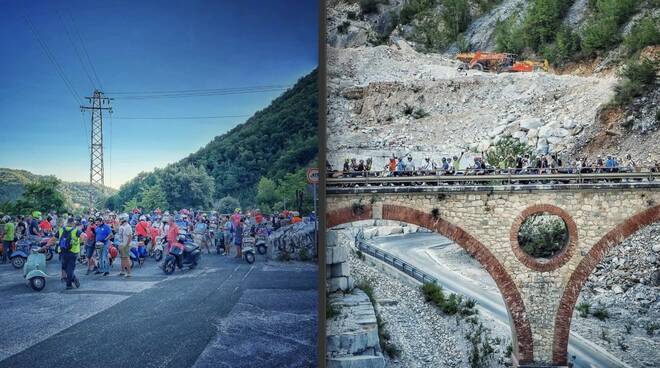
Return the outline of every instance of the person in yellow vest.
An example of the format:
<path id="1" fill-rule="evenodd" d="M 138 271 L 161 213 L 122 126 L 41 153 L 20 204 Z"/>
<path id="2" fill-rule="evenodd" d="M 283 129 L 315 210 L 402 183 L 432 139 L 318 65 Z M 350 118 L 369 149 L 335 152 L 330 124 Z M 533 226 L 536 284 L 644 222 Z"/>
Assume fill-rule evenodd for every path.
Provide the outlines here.
<path id="1" fill-rule="evenodd" d="M 50 242 L 56 242 L 61 255 L 62 265 L 62 270 L 66 275 L 66 290 L 72 289 L 74 284 L 78 289 L 80 286 L 80 281 L 75 275 L 76 260 L 80 251 L 80 244 L 86 240 L 86 235 L 75 221 L 73 216 L 68 217 L 65 225 L 56 232 Z"/>

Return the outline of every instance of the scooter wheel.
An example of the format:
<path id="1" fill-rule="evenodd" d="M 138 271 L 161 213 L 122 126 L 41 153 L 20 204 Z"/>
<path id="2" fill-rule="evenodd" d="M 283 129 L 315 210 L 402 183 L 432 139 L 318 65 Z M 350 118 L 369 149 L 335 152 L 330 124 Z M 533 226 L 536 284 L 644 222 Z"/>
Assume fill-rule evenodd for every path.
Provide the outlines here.
<path id="1" fill-rule="evenodd" d="M 46 261 L 49 261 L 53 259 L 54 255 L 52 252 L 48 251 L 47 251 L 45 255 Z"/>
<path id="2" fill-rule="evenodd" d="M 170 275 L 174 273 L 175 269 L 175 261 L 173 260 L 169 260 L 165 262 L 163 266 L 163 270 L 165 274 Z"/>
<path id="3" fill-rule="evenodd" d="M 254 263 L 255 259 L 255 254 L 252 252 L 246 252 L 244 256 L 245 259 L 248 264 L 250 264 Z"/>
<path id="4" fill-rule="evenodd" d="M 17 269 L 21 269 L 24 265 L 26 261 L 25 259 L 19 256 L 11 259 L 11 262 L 13 266 Z"/>
<path id="5" fill-rule="evenodd" d="M 257 250 L 260 255 L 262 255 L 266 254 L 267 250 L 267 249 L 266 245 L 262 244 L 258 244 L 260 245 L 257 245 Z"/>
<path id="6" fill-rule="evenodd" d="M 29 280 L 30 287 L 35 291 L 40 291 L 44 289 L 46 282 L 45 278 L 41 276 L 35 276 Z"/>
<path id="7" fill-rule="evenodd" d="M 154 253 L 154 258 L 157 262 L 161 261 L 163 254 L 161 250 L 156 250 Z"/>

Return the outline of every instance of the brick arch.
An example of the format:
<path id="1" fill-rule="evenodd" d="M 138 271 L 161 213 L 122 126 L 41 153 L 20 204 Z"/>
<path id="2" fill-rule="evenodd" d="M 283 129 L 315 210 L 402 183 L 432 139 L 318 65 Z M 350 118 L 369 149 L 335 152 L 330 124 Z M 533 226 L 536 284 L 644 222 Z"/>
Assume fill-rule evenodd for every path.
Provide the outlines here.
<path id="1" fill-rule="evenodd" d="M 567 361 L 567 350 L 572 314 L 580 292 L 588 277 L 603 259 L 610 249 L 617 246 L 628 237 L 642 228 L 660 221 L 660 205 L 657 205 L 630 217 L 610 231 L 593 246 L 571 275 L 563 293 L 555 319 L 555 323 L 553 343 L 553 363 L 559 365 L 565 365 Z"/>
<path id="2" fill-rule="evenodd" d="M 533 362 L 533 342 L 531 328 L 527 316 L 522 298 L 513 280 L 493 254 L 484 245 L 471 235 L 459 227 L 441 218 L 433 218 L 433 214 L 402 206 L 383 204 L 382 211 L 382 219 L 405 222 L 423 227 L 434 231 L 453 240 L 463 248 L 483 266 L 495 281 L 503 297 L 508 312 L 513 322 L 512 331 L 513 341 L 517 342 L 517 353 L 518 363 L 525 364 Z M 361 213 L 357 214 L 350 208 L 343 208 L 327 212 L 326 217 L 326 225 L 328 229 L 341 224 L 363 220 L 372 219 L 372 206 L 364 205 Z"/>

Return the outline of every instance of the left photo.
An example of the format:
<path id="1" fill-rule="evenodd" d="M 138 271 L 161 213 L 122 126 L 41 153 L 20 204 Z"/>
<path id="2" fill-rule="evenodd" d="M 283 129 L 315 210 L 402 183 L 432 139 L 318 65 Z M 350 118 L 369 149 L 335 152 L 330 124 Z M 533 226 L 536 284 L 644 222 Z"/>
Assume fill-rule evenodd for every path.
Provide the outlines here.
<path id="1" fill-rule="evenodd" d="M 318 367 L 318 166 L 319 148 L 318 2 L 301 0 L 274 1 L 108 1 L 103 3 L 0 0 L 0 41 L 4 46 L 0 97 L 0 308 L 3 316 L 0 367 Z"/>

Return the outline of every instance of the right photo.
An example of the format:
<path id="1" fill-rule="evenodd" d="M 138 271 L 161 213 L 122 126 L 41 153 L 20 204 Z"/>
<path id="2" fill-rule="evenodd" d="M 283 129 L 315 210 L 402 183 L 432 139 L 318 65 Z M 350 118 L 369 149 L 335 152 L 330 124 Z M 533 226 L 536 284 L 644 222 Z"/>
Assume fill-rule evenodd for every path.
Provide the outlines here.
<path id="1" fill-rule="evenodd" d="M 660 71 L 660 3 L 649 0 L 330 0 L 326 1 L 327 97 L 325 205 L 326 231 L 326 366 L 336 368 L 431 367 L 656 367 L 660 359 L 660 92 L 656 78 Z"/>

